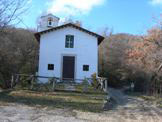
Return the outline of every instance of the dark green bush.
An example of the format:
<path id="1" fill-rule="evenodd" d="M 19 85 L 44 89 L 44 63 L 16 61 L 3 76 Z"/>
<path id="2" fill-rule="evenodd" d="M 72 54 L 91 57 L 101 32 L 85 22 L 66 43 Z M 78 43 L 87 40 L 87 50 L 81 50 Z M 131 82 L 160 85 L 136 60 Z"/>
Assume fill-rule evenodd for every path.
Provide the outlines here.
<path id="1" fill-rule="evenodd" d="M 107 72 L 105 77 L 108 79 L 108 86 L 111 87 L 115 88 L 119 88 L 123 87 L 123 86 L 128 84 L 127 81 L 128 83 L 128 79 L 126 78 L 123 79 L 122 77 L 124 77 L 122 73 L 117 71 L 109 71 L 111 72 Z"/>

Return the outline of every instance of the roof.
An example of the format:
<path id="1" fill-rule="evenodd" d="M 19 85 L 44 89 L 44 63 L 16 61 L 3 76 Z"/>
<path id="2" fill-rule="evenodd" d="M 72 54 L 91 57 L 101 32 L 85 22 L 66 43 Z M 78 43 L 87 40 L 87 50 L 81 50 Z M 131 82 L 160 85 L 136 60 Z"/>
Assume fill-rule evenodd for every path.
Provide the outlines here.
<path id="1" fill-rule="evenodd" d="M 67 23 L 69 24 L 65 24 L 60 26 L 54 27 L 50 29 L 35 33 L 35 39 L 36 37 L 37 41 L 40 41 L 40 38 L 42 34 L 47 33 L 53 31 L 57 31 L 55 30 L 61 29 L 67 27 L 72 27 L 79 30 L 89 34 L 89 35 L 96 36 L 94 37 L 98 38 L 98 46 L 104 39 L 104 37 L 96 33 L 95 33 L 83 28 L 71 23 Z"/>
<path id="2" fill-rule="evenodd" d="M 50 16 L 57 18 L 59 21 L 60 19 L 60 18 L 56 16 L 53 15 L 53 14 L 50 14 L 46 15 L 40 17 L 42 18 Z"/>

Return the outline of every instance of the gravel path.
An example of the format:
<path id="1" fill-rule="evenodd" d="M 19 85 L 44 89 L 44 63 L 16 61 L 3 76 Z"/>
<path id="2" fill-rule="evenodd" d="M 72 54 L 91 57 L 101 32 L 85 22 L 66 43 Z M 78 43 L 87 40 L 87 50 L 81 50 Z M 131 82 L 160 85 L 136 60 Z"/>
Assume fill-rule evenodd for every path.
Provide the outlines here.
<path id="1" fill-rule="evenodd" d="M 156 107 L 150 103 L 141 99 L 134 97 L 130 97 L 126 95 L 123 94 L 120 90 L 110 89 L 109 88 L 109 92 L 112 97 L 116 100 L 117 104 L 112 110 L 106 111 L 102 113 L 98 113 L 84 112 L 68 109 L 58 109 L 40 108 L 39 106 L 35 107 L 30 107 L 25 105 L 15 104 L 10 104 L 7 106 L 0 106 L 0 122 L 162 122 L 162 109 Z"/>
<path id="2" fill-rule="evenodd" d="M 135 97 L 128 96 L 124 94 L 124 93 L 119 90 L 114 89 L 110 88 L 109 87 L 109 92 L 111 97 L 117 102 L 117 104 L 114 109 L 107 112 L 105 113 L 110 116 L 115 119 L 112 119 L 116 122 L 162 122 L 162 110 L 161 108 L 157 108 L 152 102 L 146 101 L 145 101 L 142 99 Z"/>

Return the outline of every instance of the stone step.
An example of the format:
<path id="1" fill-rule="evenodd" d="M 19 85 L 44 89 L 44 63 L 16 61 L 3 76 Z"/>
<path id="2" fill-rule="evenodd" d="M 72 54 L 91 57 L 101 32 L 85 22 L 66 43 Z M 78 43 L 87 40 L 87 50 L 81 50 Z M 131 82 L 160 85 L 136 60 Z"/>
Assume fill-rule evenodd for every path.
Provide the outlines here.
<path id="1" fill-rule="evenodd" d="M 65 90 L 71 91 L 75 91 L 76 90 L 75 86 L 71 85 L 65 85 Z"/>

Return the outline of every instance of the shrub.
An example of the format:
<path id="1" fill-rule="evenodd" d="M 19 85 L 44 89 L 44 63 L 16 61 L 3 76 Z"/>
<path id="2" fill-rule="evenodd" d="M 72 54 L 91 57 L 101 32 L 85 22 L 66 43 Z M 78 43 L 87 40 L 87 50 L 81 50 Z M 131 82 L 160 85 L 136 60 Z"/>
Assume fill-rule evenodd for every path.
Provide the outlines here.
<path id="1" fill-rule="evenodd" d="M 121 74 L 120 73 L 116 71 L 111 71 L 113 72 L 107 73 L 108 82 L 108 86 L 115 88 L 119 88 L 123 86 L 124 81 L 122 80 L 121 79 Z"/>
<path id="2" fill-rule="evenodd" d="M 54 78 L 48 78 L 48 82 L 51 86 L 55 80 Z"/>
<path id="3" fill-rule="evenodd" d="M 82 81 L 83 88 L 83 92 L 87 92 L 88 90 L 89 83 L 87 78 L 84 78 L 83 83 Z"/>
<path id="4" fill-rule="evenodd" d="M 94 88 L 97 89 L 100 83 L 98 82 L 97 78 L 97 74 L 95 73 L 91 75 L 92 81 L 92 83 L 91 83 Z"/>
<path id="5" fill-rule="evenodd" d="M 134 91 L 139 92 L 145 92 L 146 91 L 147 83 L 146 78 L 145 78 L 141 76 L 137 76 L 136 78 L 135 76 L 135 84 Z"/>

